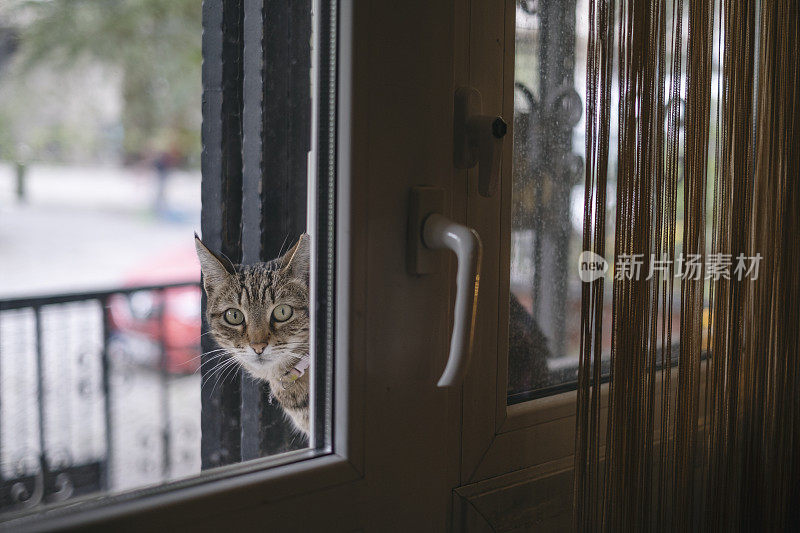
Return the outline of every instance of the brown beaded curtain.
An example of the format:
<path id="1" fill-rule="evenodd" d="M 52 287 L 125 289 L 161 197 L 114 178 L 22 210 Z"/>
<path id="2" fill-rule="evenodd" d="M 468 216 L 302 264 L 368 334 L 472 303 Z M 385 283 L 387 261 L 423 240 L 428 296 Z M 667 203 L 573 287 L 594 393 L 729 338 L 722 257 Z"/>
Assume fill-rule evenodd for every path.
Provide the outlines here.
<path id="1" fill-rule="evenodd" d="M 800 34 L 799 2 L 788 0 L 589 0 L 589 33 L 587 55 L 587 154 L 583 249 L 606 256 L 607 205 L 614 208 L 614 274 L 610 292 L 602 279 L 583 284 L 581 349 L 576 421 L 574 517 L 576 530 L 631 531 L 715 531 L 800 529 Z M 604 296 L 611 301 L 611 353 L 602 354 Z M 604 357 L 610 357 L 610 380 L 603 380 Z M 615 202 L 608 200 L 609 182 L 615 183 Z"/>

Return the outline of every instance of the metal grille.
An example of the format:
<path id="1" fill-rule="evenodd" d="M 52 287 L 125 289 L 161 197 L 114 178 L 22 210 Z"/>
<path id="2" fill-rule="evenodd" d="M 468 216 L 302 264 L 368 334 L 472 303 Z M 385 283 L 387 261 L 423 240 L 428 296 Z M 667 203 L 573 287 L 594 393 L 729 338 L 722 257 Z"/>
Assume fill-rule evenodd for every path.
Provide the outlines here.
<path id="1" fill-rule="evenodd" d="M 199 318 L 199 288 L 196 282 L 41 297 L 0 300 L 0 453 L 0 511 L 18 510 L 102 490 L 122 490 L 199 472 L 199 400 L 200 378 L 196 373 L 199 342 L 195 329 Z M 177 342 L 170 310 L 179 301 L 189 302 L 189 332 Z M 140 308 L 135 319 L 126 320 L 134 306 Z"/>
<path id="2" fill-rule="evenodd" d="M 203 73 L 203 187 L 202 230 L 204 242 L 236 262 L 250 263 L 272 259 L 284 248 L 297 240 L 306 229 L 308 166 L 311 132 L 311 2 L 307 0 L 217 0 L 204 2 Z M 202 468 L 224 465 L 308 446 L 303 437 L 299 438 L 277 404 L 270 403 L 268 386 L 240 376 L 224 383 L 215 391 L 204 389 L 202 399 Z M 212 342 L 204 337 L 203 352 L 214 349 Z"/>

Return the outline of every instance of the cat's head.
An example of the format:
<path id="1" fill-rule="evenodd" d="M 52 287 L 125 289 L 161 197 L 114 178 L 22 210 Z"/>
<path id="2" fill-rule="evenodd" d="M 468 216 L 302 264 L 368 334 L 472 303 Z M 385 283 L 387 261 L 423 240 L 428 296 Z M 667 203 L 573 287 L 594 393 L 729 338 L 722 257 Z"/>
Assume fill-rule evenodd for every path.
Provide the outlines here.
<path id="1" fill-rule="evenodd" d="M 219 346 L 225 350 L 256 378 L 267 379 L 290 368 L 309 351 L 309 236 L 305 233 L 292 248 L 281 257 L 270 262 L 244 266 L 234 266 L 227 258 L 213 253 L 195 235 L 195 244 L 203 275 L 203 283 L 207 298 L 207 319 L 210 331 Z"/>

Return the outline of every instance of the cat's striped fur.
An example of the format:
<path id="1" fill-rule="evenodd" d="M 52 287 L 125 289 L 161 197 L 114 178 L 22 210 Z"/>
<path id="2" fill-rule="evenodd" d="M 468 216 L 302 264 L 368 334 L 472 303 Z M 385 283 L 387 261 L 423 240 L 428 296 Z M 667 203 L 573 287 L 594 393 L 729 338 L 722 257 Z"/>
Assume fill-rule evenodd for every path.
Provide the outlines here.
<path id="1" fill-rule="evenodd" d="M 285 379 L 287 374 L 300 359 L 309 354 L 309 236 L 304 234 L 288 252 L 279 258 L 268 262 L 251 265 L 233 265 L 225 258 L 212 252 L 196 236 L 195 243 L 203 274 L 203 283 L 207 298 L 207 319 L 210 332 L 220 348 L 256 379 L 269 382 L 271 392 L 297 428 L 305 434 L 309 435 L 309 371 L 295 381 Z M 288 313 L 286 305 L 291 307 L 291 317 L 283 321 L 279 321 Z M 231 310 L 237 310 L 243 313 L 241 317 Z M 235 324 L 240 317 L 243 322 Z"/>

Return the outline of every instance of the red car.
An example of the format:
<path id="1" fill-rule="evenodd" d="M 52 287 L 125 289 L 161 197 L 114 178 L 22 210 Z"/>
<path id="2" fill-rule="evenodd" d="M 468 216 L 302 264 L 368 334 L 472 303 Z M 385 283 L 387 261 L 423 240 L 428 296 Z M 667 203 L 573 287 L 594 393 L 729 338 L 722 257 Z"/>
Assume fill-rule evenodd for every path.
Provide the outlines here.
<path id="1" fill-rule="evenodd" d="M 165 368 L 169 373 L 194 373 L 199 367 L 201 316 L 200 268 L 192 242 L 188 240 L 187 247 L 172 250 L 148 261 L 125 278 L 124 284 L 125 288 L 166 285 L 189 282 L 198 284 L 159 290 L 145 290 L 116 294 L 110 298 L 107 311 L 111 330 L 109 345 L 110 355 L 116 359 L 157 369 Z"/>

